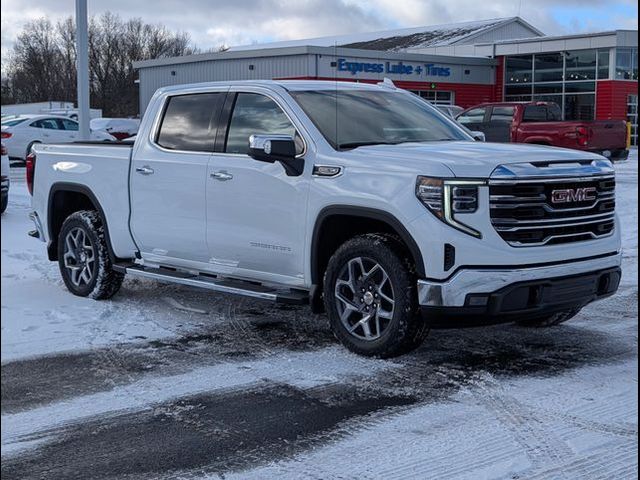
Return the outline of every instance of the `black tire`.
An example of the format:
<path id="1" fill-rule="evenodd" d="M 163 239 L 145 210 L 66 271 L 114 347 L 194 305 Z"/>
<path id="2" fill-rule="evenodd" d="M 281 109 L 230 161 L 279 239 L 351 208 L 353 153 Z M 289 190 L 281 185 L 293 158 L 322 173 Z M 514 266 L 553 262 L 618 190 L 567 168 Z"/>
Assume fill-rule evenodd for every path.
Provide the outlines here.
<path id="1" fill-rule="evenodd" d="M 4 213 L 8 205 L 8 194 L 6 195 L 2 195 L 2 197 L 0 199 L 0 213 Z"/>
<path id="2" fill-rule="evenodd" d="M 64 221 L 58 237 L 58 257 L 59 267 L 65 284 L 69 290 L 74 295 L 96 299 L 107 299 L 112 297 L 120 288 L 124 278 L 124 274 L 113 270 L 111 261 L 105 237 L 105 232 L 101 217 L 96 211 L 84 210 L 73 213 Z"/>
<path id="3" fill-rule="evenodd" d="M 543 328 L 555 326 L 565 322 L 576 316 L 580 312 L 581 308 L 574 309 L 558 312 L 548 316 L 524 320 L 516 321 L 516 324 L 525 327 Z"/>
<path id="4" fill-rule="evenodd" d="M 415 269 L 403 245 L 394 236 L 383 234 L 368 234 L 355 237 L 341 245 L 330 259 L 324 278 L 323 295 L 325 307 L 332 330 L 337 339 L 351 351 L 360 355 L 387 358 L 403 354 L 420 346 L 428 333 L 428 326 L 418 311 Z M 351 331 L 355 324 L 361 324 L 365 316 L 371 319 L 372 325 L 367 322 L 367 332 L 360 326 Z M 358 278 L 351 269 L 359 260 L 360 272 L 369 271 Z M 342 298 L 351 296 L 349 292 L 354 292 L 348 302 L 337 299 L 338 293 Z M 387 278 L 379 287 L 376 283 L 384 274 Z M 371 290 L 369 298 L 360 298 L 356 290 L 364 296 Z M 347 319 L 341 319 L 340 309 Z M 353 310 L 357 303 L 360 310 Z M 350 282 L 344 281 L 347 274 Z M 386 301 L 390 296 L 394 302 Z M 370 300 L 377 303 L 365 304 Z M 368 331 L 370 338 L 361 338 L 367 336 Z M 335 289 L 339 280 L 341 284 Z M 344 308 L 348 303 L 351 307 Z M 344 287 L 346 291 L 339 291 Z M 371 265 L 377 265 L 377 269 Z"/>

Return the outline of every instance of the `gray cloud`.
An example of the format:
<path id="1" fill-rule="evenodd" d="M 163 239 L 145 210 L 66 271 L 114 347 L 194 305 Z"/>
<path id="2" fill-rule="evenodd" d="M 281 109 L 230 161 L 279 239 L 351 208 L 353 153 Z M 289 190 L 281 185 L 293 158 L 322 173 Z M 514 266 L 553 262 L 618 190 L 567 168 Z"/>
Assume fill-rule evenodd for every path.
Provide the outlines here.
<path id="1" fill-rule="evenodd" d="M 216 0 L 111 0 L 107 2 L 89 0 L 89 13 L 97 16 L 108 9 L 124 18 L 141 17 L 147 22 L 165 24 L 169 29 L 187 31 L 196 44 L 203 49 L 214 48 L 222 44 L 235 45 L 394 28 L 520 15 L 546 33 L 566 33 L 569 28 L 573 30 L 606 30 L 614 28 L 637 28 L 637 20 L 621 16 L 612 18 L 609 10 L 611 6 L 627 5 L 637 10 L 637 4 L 631 0 L 534 0 L 494 0 L 482 3 L 480 9 L 478 0 Z M 4 55 L 25 22 L 46 15 L 54 20 L 73 14 L 75 2 L 71 0 L 2 0 L 2 50 Z M 554 8 L 575 7 L 575 17 L 561 22 L 554 16 Z M 602 9 L 602 17 L 585 18 L 580 12 Z M 604 18 L 609 19 L 606 25 L 601 25 Z"/>

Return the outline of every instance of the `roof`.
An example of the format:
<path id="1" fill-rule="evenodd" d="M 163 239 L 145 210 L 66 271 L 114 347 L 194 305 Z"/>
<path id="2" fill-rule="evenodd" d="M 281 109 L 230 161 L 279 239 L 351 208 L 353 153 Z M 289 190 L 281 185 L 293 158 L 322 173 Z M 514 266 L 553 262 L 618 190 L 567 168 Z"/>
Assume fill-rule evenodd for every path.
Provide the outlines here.
<path id="1" fill-rule="evenodd" d="M 338 46 L 352 48 L 387 51 L 399 51 L 411 48 L 419 48 L 451 45 L 468 41 L 481 34 L 512 23 L 519 23 L 530 29 L 533 35 L 544 35 L 543 33 L 519 17 L 510 17 L 484 20 L 426 26 L 374 32 L 369 32 L 286 41 L 231 47 L 230 51 L 254 50 L 267 48 L 290 47 L 308 45 L 329 47 Z"/>
<path id="2" fill-rule="evenodd" d="M 376 84 L 345 81 L 330 82 L 321 80 L 238 80 L 236 81 L 223 81 L 205 82 L 189 84 L 165 86 L 157 90 L 157 94 L 195 90 L 200 90 L 215 87 L 241 86 L 266 87 L 280 87 L 290 91 L 303 90 L 353 89 L 364 90 L 378 90 L 382 87 Z"/>
<path id="3" fill-rule="evenodd" d="M 133 62 L 133 67 L 137 69 L 200 62 L 237 59 L 246 59 L 292 55 L 336 55 L 367 58 L 373 54 L 371 50 L 336 47 L 324 47 L 304 45 L 261 48 L 255 50 L 248 50 L 200 53 L 186 56 L 162 58 L 137 61 Z M 434 55 L 421 53 L 401 52 L 384 52 L 376 51 L 375 59 L 435 62 L 448 63 L 460 63 L 462 57 L 467 65 L 493 65 L 497 63 L 489 58 Z"/>

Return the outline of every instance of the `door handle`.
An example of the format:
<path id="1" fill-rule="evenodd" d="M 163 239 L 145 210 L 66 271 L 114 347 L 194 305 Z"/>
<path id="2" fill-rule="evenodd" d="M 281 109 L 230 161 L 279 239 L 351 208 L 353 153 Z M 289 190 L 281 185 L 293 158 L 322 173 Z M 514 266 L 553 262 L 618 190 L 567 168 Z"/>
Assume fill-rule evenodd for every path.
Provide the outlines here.
<path id="1" fill-rule="evenodd" d="M 210 174 L 211 177 L 219 181 L 227 181 L 233 179 L 233 175 L 225 171 L 219 171 Z"/>
<path id="2" fill-rule="evenodd" d="M 154 173 L 154 171 L 151 167 L 147 166 L 142 166 L 144 167 L 136 167 L 136 172 L 145 175 L 149 175 Z"/>

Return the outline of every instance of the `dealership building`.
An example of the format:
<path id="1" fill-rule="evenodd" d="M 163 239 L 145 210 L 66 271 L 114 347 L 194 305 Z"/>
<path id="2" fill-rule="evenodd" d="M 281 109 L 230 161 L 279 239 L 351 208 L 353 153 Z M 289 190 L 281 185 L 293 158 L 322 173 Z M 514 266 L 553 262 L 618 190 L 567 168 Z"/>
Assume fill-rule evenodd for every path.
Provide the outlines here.
<path id="1" fill-rule="evenodd" d="M 454 104 L 466 108 L 483 102 L 502 101 L 552 101 L 559 104 L 566 120 L 623 119 L 632 124 L 632 143 L 637 145 L 638 68 L 638 30 L 622 30 L 549 37 L 519 17 L 319 38 L 237 47 L 221 52 L 135 62 L 139 77 L 140 109 L 142 114 L 155 90 L 163 86 L 198 82 L 261 79 L 314 79 L 334 81 L 378 82 L 388 77 L 399 87 L 411 90 L 435 104 Z"/>

